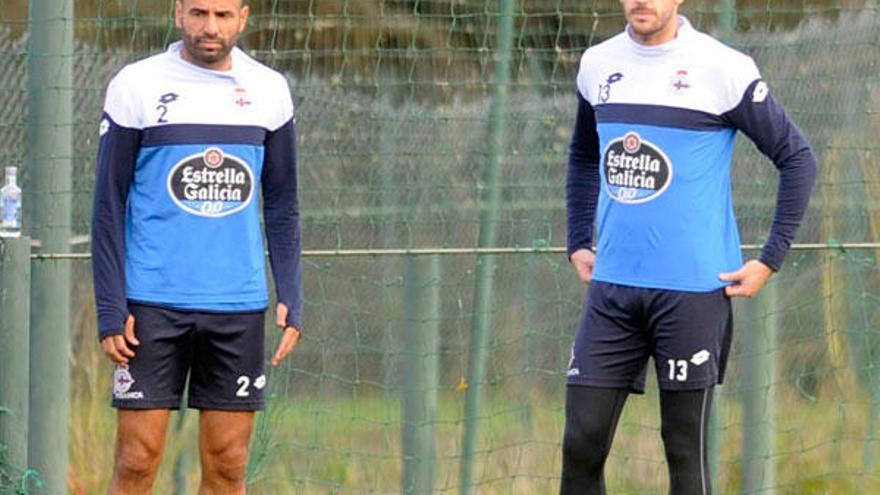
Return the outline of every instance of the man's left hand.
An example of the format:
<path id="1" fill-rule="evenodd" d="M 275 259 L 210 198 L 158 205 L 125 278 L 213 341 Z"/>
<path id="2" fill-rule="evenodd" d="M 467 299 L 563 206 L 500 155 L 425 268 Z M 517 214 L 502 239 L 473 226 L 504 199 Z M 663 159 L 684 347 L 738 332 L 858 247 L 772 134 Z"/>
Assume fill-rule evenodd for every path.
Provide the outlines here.
<path id="1" fill-rule="evenodd" d="M 767 282 L 774 272 L 769 266 L 758 260 L 753 259 L 746 262 L 738 271 L 720 274 L 719 279 L 726 282 L 731 282 L 732 284 L 725 287 L 725 292 L 728 297 L 754 297 Z"/>
<path id="2" fill-rule="evenodd" d="M 277 349 L 271 361 L 273 366 L 278 366 L 294 348 L 297 344 L 301 336 L 301 332 L 295 327 L 287 324 L 287 318 L 289 310 L 285 304 L 278 303 L 276 307 L 276 326 L 283 331 L 282 337 Z"/>

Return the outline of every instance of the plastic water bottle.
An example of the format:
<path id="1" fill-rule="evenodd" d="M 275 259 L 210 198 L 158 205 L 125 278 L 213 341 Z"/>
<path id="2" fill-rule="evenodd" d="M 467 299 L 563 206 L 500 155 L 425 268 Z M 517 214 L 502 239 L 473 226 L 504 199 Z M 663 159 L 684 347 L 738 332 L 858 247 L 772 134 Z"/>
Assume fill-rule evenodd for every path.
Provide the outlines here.
<path id="1" fill-rule="evenodd" d="M 6 167 L 5 172 L 5 184 L 0 190 L 0 237 L 19 237 L 21 234 L 21 214 L 22 208 L 21 189 L 18 187 L 16 178 L 17 172 L 16 167 Z"/>

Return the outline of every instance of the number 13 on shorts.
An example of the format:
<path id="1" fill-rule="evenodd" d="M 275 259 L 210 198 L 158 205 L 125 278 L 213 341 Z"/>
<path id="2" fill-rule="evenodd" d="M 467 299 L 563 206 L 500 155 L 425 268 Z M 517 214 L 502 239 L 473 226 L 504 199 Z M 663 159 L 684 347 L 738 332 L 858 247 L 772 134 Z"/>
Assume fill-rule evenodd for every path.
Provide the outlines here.
<path id="1" fill-rule="evenodd" d="M 670 359 L 667 360 L 669 376 L 669 380 L 682 382 L 687 381 L 688 371 L 688 360 L 678 360 Z"/>

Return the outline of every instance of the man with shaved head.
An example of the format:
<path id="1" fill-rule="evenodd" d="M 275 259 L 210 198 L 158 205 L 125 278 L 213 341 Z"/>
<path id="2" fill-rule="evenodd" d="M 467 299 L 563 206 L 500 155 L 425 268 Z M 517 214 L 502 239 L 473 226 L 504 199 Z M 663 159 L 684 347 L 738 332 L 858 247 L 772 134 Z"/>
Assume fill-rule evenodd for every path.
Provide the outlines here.
<path id="1" fill-rule="evenodd" d="M 114 470 L 109 494 L 150 494 L 164 448 L 170 411 L 179 407 L 188 380 L 188 406 L 200 410 L 199 437 L 202 476 L 199 494 L 242 494 L 254 413 L 264 407 L 266 381 L 264 357 L 264 314 L 269 302 L 265 273 L 259 196 L 277 296 L 276 323 L 282 334 L 271 364 L 278 365 L 300 340 L 302 297 L 293 100 L 285 77 L 250 58 L 235 45 L 248 20 L 249 8 L 240 0 L 176 0 L 174 17 L 182 38 L 162 53 L 125 66 L 108 85 L 100 132 L 93 217 L 92 249 L 99 338 L 103 350 L 116 365 L 113 378 L 113 406 L 119 411 Z"/>

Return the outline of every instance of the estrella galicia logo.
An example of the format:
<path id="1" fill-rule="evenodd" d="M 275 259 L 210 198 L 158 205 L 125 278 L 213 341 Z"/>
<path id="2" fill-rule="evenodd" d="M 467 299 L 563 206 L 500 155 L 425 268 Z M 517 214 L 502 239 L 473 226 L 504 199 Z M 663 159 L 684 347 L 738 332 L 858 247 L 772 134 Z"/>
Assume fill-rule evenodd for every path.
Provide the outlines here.
<path id="1" fill-rule="evenodd" d="M 623 78 L 623 74 L 619 72 L 615 72 L 608 77 L 605 84 L 601 84 L 599 88 L 599 98 L 598 96 L 599 103 L 603 103 L 607 102 L 610 97 L 610 93 L 611 85 L 619 81 Z"/>
<path id="2" fill-rule="evenodd" d="M 611 141 L 605 149 L 603 167 L 607 193 L 615 200 L 622 203 L 635 204 L 650 201 L 662 194 L 670 184 L 673 174 L 672 163 L 662 150 L 653 144 L 644 140 L 635 132 L 630 132 L 623 136 Z"/>
<path id="3" fill-rule="evenodd" d="M 223 217 L 242 210 L 251 202 L 254 192 L 254 177 L 251 168 L 240 158 L 224 153 L 220 148 L 209 147 L 204 152 L 188 156 L 173 166 L 168 176 L 167 188 L 172 200 L 185 211 L 197 215 L 207 217 Z"/>

